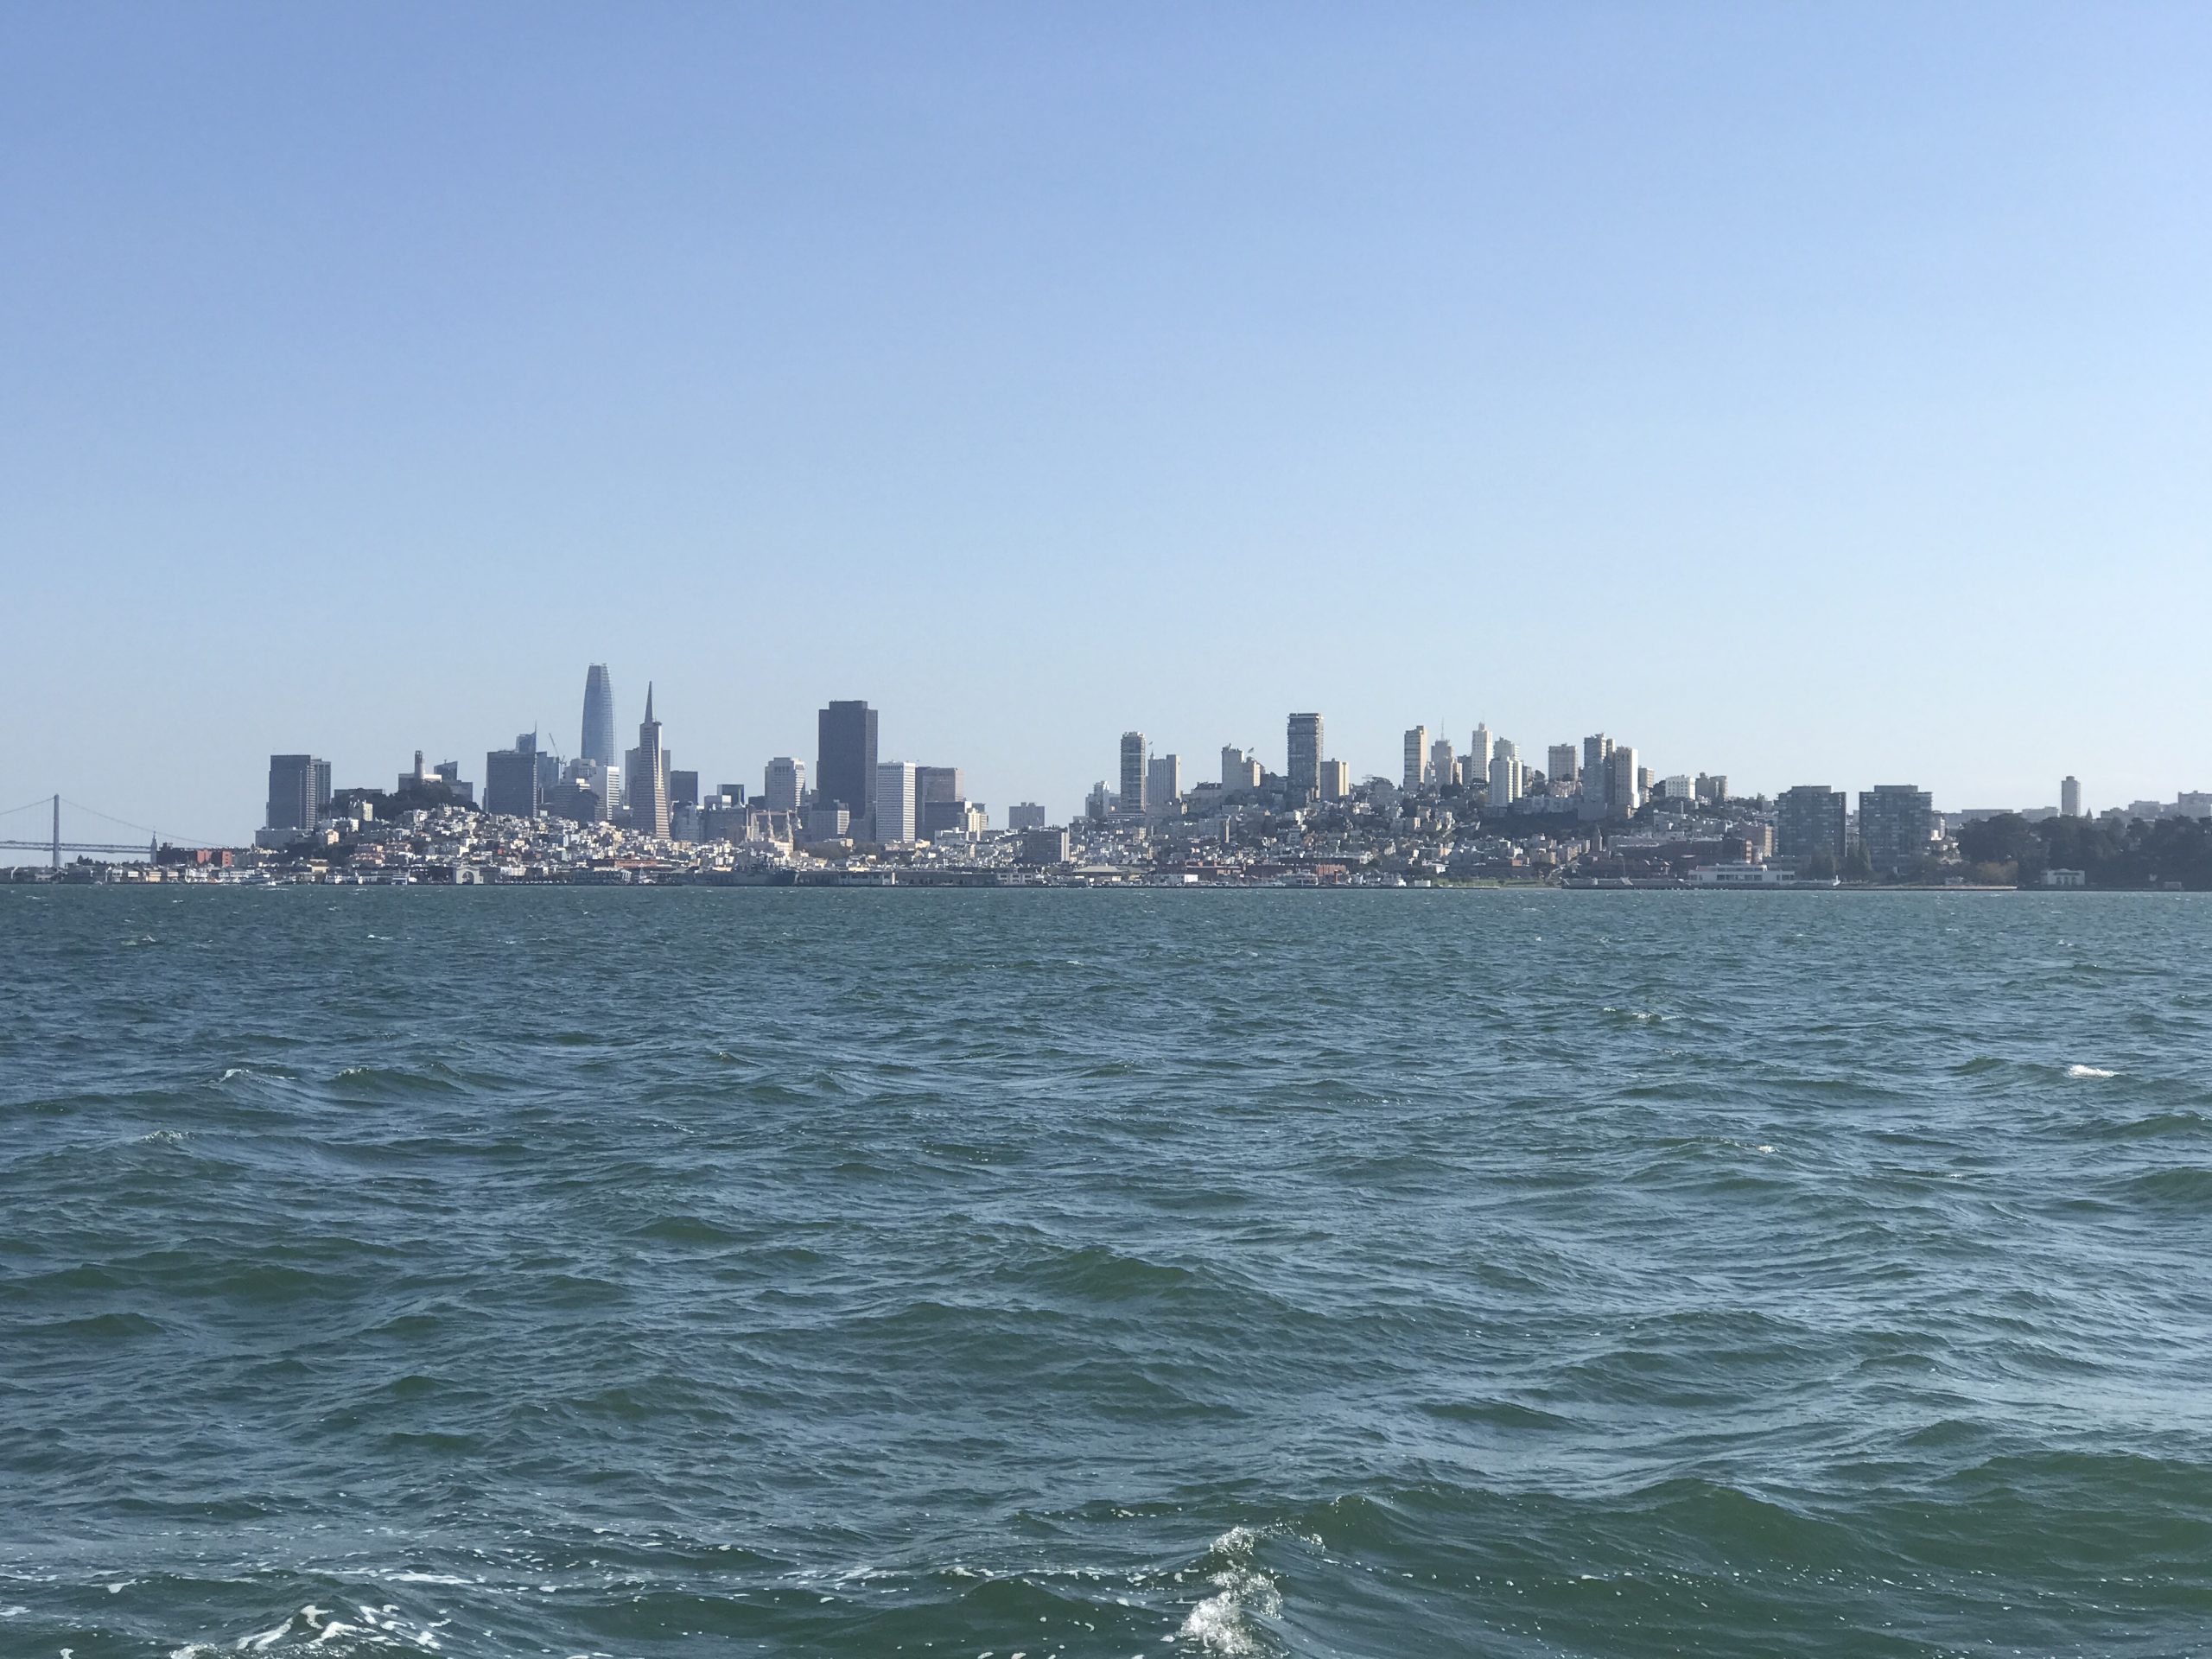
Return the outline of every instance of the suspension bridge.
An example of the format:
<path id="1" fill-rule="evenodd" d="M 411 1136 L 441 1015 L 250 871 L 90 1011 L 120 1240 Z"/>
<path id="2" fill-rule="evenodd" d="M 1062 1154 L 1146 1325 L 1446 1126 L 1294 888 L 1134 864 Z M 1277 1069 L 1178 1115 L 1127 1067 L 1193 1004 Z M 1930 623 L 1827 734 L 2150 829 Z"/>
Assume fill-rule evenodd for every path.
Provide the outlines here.
<path id="1" fill-rule="evenodd" d="M 53 868 L 59 870 L 64 854 L 154 859 L 162 841 L 158 830 L 127 821 L 55 794 L 0 813 L 0 850 L 48 852 Z M 146 839 L 128 842 L 63 838 L 63 807 L 101 823 L 141 832 Z M 41 838 L 21 838 L 15 832 L 29 826 L 26 814 L 49 813 L 49 834 Z M 213 843 L 173 836 L 171 844 L 190 847 L 210 846 Z"/>

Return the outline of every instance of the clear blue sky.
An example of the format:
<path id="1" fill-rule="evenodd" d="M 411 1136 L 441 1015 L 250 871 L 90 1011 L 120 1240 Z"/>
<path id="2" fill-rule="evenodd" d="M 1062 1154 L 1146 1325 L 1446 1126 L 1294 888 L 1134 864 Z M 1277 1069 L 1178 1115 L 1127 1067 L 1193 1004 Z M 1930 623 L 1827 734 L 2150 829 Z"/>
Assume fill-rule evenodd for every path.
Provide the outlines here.
<path id="1" fill-rule="evenodd" d="M 880 707 L 884 755 L 966 766 L 975 795 L 1071 812 L 1132 725 L 1209 777 L 1224 741 L 1281 764 L 1286 712 L 1316 708 L 1354 773 L 1395 770 L 1402 728 L 1490 726 L 1533 750 L 1602 728 L 1667 771 L 1726 770 L 1743 789 L 1916 780 L 1946 805 L 2049 803 L 2075 771 L 2094 807 L 2212 784 L 2206 687 L 2212 574 L 2212 15 L 2204 6 L 111 6 L 54 3 L 0 12 L 0 807 L 50 790 L 188 835 L 242 836 L 257 823 L 270 751 L 326 753 L 341 781 L 388 782 L 419 746 L 481 780 L 484 752 L 541 721 L 573 750 L 586 664 L 612 664 L 626 729 L 652 678 L 677 764 L 757 786 L 766 756 L 812 753 L 817 704 L 861 696 Z"/>

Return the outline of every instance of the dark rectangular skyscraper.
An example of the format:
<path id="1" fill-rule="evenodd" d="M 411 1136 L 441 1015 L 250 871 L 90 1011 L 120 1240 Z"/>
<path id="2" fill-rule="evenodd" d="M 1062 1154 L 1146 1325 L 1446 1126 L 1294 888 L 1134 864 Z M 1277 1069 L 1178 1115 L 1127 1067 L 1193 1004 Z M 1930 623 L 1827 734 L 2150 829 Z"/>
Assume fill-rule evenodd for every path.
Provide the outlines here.
<path id="1" fill-rule="evenodd" d="M 304 830 L 311 829 L 331 798 L 329 762 L 305 754 L 270 755 L 265 828 Z"/>
<path id="2" fill-rule="evenodd" d="M 1893 874 L 1908 868 L 1915 860 L 1929 853 L 1936 828 L 1931 793 L 1908 785 L 1888 785 L 1859 794 L 1859 833 L 1875 870 Z"/>
<path id="3" fill-rule="evenodd" d="M 873 810 L 878 758 L 878 713 L 863 700 L 833 701 L 817 715 L 817 761 L 814 788 L 819 805 L 842 804 L 858 822 Z"/>
<path id="4" fill-rule="evenodd" d="M 1292 713 L 1287 719 L 1287 781 L 1294 791 L 1313 791 L 1318 789 L 1323 753 L 1323 720 L 1319 713 Z"/>
<path id="5" fill-rule="evenodd" d="M 1821 853 L 1840 861 L 1846 851 L 1847 799 L 1843 793 L 1821 785 L 1801 785 L 1785 791 L 1777 799 L 1775 817 L 1777 851 L 1785 860 L 1803 860 Z"/>
<path id="6" fill-rule="evenodd" d="M 534 818 L 538 813 L 542 800 L 537 753 L 519 747 L 487 753 L 484 806 L 488 814 Z"/>

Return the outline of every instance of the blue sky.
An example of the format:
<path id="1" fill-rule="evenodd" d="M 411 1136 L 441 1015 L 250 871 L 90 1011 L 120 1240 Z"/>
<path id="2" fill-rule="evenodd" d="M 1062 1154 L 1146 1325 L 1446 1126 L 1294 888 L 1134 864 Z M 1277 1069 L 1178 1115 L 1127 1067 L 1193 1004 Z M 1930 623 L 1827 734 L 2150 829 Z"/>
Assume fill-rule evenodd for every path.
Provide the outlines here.
<path id="1" fill-rule="evenodd" d="M 140 6 L 37 4 L 0 15 L 0 807 L 51 791 L 186 834 L 235 837 L 257 823 L 270 751 L 327 753 L 340 780 L 387 781 L 420 747 L 481 779 L 484 752 L 539 721 L 573 749 L 585 665 L 608 661 L 630 724 L 651 677 L 677 764 L 753 785 L 768 755 L 812 755 L 815 709 L 835 696 L 877 704 L 885 755 L 967 767 L 976 796 L 1072 811 L 1132 725 L 1209 777 L 1224 741 L 1281 763 L 1287 710 L 1318 708 L 1354 773 L 1394 770 L 1402 728 L 1492 727 L 1532 749 L 1604 729 L 1666 771 L 1725 770 L 1745 789 L 1918 781 L 1947 805 L 2050 802 L 2070 770 L 2095 806 L 2212 785 L 2205 689 L 2212 521 L 2212 11 L 2193 7 Z"/>

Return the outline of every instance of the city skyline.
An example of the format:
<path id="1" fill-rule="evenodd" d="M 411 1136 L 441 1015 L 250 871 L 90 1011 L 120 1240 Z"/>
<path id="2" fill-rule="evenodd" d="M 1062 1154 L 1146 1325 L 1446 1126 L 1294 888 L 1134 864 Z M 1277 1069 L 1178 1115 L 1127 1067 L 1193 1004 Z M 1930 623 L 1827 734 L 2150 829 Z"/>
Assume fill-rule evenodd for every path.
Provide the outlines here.
<path id="1" fill-rule="evenodd" d="M 1064 780 L 1039 791 L 1002 791 L 979 802 L 1002 829 L 1014 804 L 1041 810 L 1048 824 L 1081 817 L 1102 785 L 1116 801 L 1134 777 L 1148 805 L 1156 804 L 1163 774 L 1179 799 L 1195 785 L 1227 777 L 1231 757 L 1331 801 L 1377 778 L 1406 784 L 1418 757 L 1422 785 L 1433 787 L 1444 766 L 1488 788 L 1492 801 L 1514 802 L 1537 776 L 1557 782 L 1563 758 L 1582 791 L 1599 775 L 1600 792 L 1640 804 L 1648 793 L 1637 779 L 1695 780 L 1701 796 L 1708 773 L 1737 799 L 1766 796 L 1787 818 L 1790 796 L 1832 792 L 1839 803 L 1903 789 L 1919 791 L 1938 814 L 1962 815 L 2007 810 L 2088 817 L 2196 793 L 2194 783 L 2174 783 L 2162 792 L 2101 800 L 2071 772 L 2051 782 L 2047 798 L 1957 799 L 1891 779 L 1831 782 L 1834 769 L 1799 768 L 1821 780 L 1760 787 L 1701 760 L 1653 768 L 1649 756 L 1601 733 L 1569 741 L 1527 745 L 1478 720 L 1463 753 L 1448 728 L 1418 725 L 1400 733 L 1395 766 L 1357 764 L 1332 752 L 1324 710 L 1287 714 L 1277 745 L 1220 745 L 1222 771 L 1189 765 L 1135 728 L 1120 733 L 1109 766 L 1086 787 L 1071 781 L 1084 768 L 1078 752 Z M 648 677 L 639 747 L 622 754 L 610 778 L 590 773 L 604 801 L 610 783 L 626 816 L 643 806 L 648 824 L 667 833 L 672 777 L 689 780 L 688 804 L 696 804 L 701 789 L 734 781 L 759 804 L 789 812 L 799 804 L 842 804 L 833 795 L 814 795 L 821 778 L 836 777 L 862 796 L 862 805 L 849 811 L 855 836 L 870 832 L 877 785 L 903 763 L 905 810 L 893 843 L 928 836 L 926 805 L 932 799 L 969 804 L 966 766 L 891 760 L 879 737 L 883 710 L 867 699 L 830 699 L 815 709 L 816 747 L 810 757 L 780 751 L 671 772 Z M 536 810 L 550 812 L 557 786 L 574 790 L 583 754 L 623 717 L 610 664 L 590 664 L 579 712 L 570 718 L 579 753 L 569 754 L 556 721 L 514 736 L 512 746 L 455 753 L 415 748 L 413 777 L 430 776 L 429 753 L 445 753 L 436 774 L 461 784 L 486 810 L 507 810 L 524 790 Z M 319 753 L 271 752 L 257 828 L 305 827 L 307 792 L 365 786 L 376 774 L 376 762 L 358 772 Z M 632 794 L 640 754 L 648 744 L 658 756 L 658 793 Z M 206 836 L 178 829 L 178 839 L 210 844 L 245 844 L 251 833 Z M 279 811 L 278 763 L 289 768 L 281 787 L 295 803 Z M 0 862 L 35 861 L 31 849 Z"/>
<path id="2" fill-rule="evenodd" d="M 1602 732 L 1545 747 L 1541 769 L 1521 755 L 1518 740 L 1477 721 L 1463 756 L 1446 728 L 1417 725 L 1401 733 L 1399 786 L 1409 791 L 1460 781 L 1485 788 L 1492 804 L 1513 804 L 1536 781 L 1592 794 L 1630 815 L 1649 798 L 1670 791 L 1730 798 L 1771 798 L 1786 823 L 1792 798 L 1834 796 L 1840 836 L 1852 789 L 1802 782 L 1774 790 L 1731 789 L 1730 773 L 1700 765 L 1656 771 L 1639 750 Z M 928 802 L 969 804 L 965 767 L 879 759 L 881 710 L 866 699 L 831 699 L 817 709 L 814 761 L 781 753 L 675 774 L 691 780 L 685 802 L 697 804 L 702 775 L 732 783 L 761 806 L 790 812 L 809 804 L 849 813 L 854 835 L 871 839 L 880 790 L 887 781 L 899 791 L 895 828 L 877 837 L 899 844 L 928 837 Z M 1329 752 L 1323 712 L 1294 710 L 1285 716 L 1281 766 L 1269 766 L 1262 746 L 1222 745 L 1218 784 L 1243 790 L 1267 774 L 1321 801 L 1344 799 L 1356 785 L 1394 776 L 1388 769 L 1358 767 Z M 642 833 L 668 835 L 671 772 L 649 678 L 639 742 L 608 783 L 581 753 L 567 768 L 568 782 L 599 790 L 601 813 L 643 811 Z M 1070 819 L 1108 799 L 1117 812 L 1141 815 L 1212 781 L 1135 728 L 1119 734 L 1111 775 L 1095 780 Z M 486 752 L 477 798 L 491 811 L 524 798 L 536 811 L 563 774 L 558 741 L 535 731 L 516 736 L 512 748 Z M 271 753 L 264 823 L 270 828 L 301 828 L 313 817 L 299 802 L 318 778 L 324 799 L 334 786 L 331 762 L 308 754 Z M 1944 802 L 1916 784 L 1877 783 L 1858 791 L 1863 799 L 1910 790 L 1932 810 L 1955 816 L 2004 809 L 2092 817 L 2104 808 L 2092 803 L 2071 772 L 2058 780 L 2052 801 Z M 609 666 L 594 662 L 588 673 L 579 725 L 582 748 L 589 750 L 617 716 Z M 439 776 L 469 785 L 465 763 L 450 760 L 438 765 Z M 1019 803 L 1057 821 L 1053 808 L 1027 796 Z M 414 777 L 426 778 L 429 763 L 416 749 Z M 1014 799 L 1001 797 L 1001 825 Z"/>
<path id="3" fill-rule="evenodd" d="M 2212 224 L 2185 212 L 2212 130 L 2192 69 L 2212 52 L 2212 16 L 2177 8 L 1838 13 L 1783 29 L 1751 10 L 1432 15 L 1417 29 L 1325 13 L 1172 15 L 680 13 L 545 31 L 525 54 L 496 12 L 249 13 L 183 6 L 112 29 L 83 11 L 19 7 L 0 18 L 0 106 L 17 162 L 0 194 L 29 257 L 0 268 L 0 778 L 218 839 L 247 828 L 267 754 L 312 748 L 349 778 L 388 776 L 416 747 L 468 762 L 523 728 L 572 734 L 575 664 L 609 663 L 625 721 L 651 676 L 685 759 L 800 753 L 821 699 L 855 691 L 887 710 L 886 754 L 960 758 L 986 798 L 1072 806 L 1125 728 L 1186 760 L 1255 744 L 1275 769 L 1284 710 L 1323 710 L 1332 754 L 1384 772 L 1408 725 L 1511 734 L 1528 763 L 1592 730 L 1626 731 L 1660 766 L 1724 768 L 1747 790 L 1917 779 L 1948 804 L 2048 801 L 2069 772 L 2101 804 L 2206 785 L 2196 619 L 2212 608 L 2207 432 Z M 1101 593 L 1150 607 L 1145 628 L 1093 626 Z"/>

